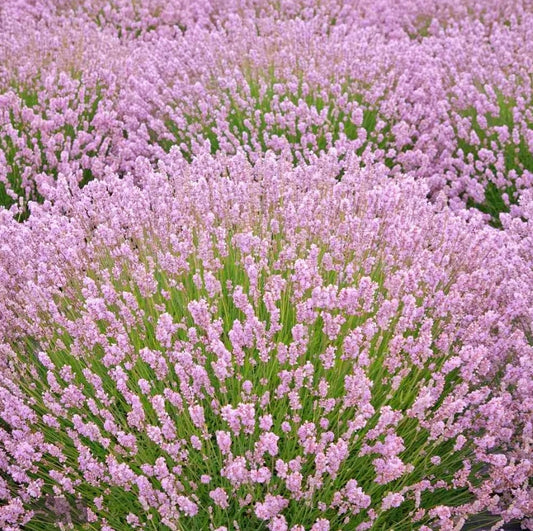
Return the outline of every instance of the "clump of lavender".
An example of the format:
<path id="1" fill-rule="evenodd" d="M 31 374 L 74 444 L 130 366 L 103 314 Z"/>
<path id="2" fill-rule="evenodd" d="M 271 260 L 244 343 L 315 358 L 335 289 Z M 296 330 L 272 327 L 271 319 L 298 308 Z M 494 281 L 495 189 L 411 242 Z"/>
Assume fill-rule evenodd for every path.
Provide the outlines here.
<path id="1" fill-rule="evenodd" d="M 123 123 L 118 119 L 115 106 L 121 81 L 129 74 L 123 66 L 118 74 L 117 63 L 124 60 L 125 49 L 116 37 L 99 29 L 92 23 L 79 17 L 59 16 L 42 7 L 39 16 L 20 6 L 7 5 L 0 7 L 0 94 L 0 204 L 7 207 L 31 200 L 48 198 L 60 174 L 81 185 L 101 175 L 106 165 L 119 170 L 122 156 L 117 147 L 124 135 Z"/>
<path id="2" fill-rule="evenodd" d="M 190 165 L 174 152 L 154 173 L 147 161 L 137 160 L 135 180 L 108 174 L 71 196 L 66 181 L 59 181 L 60 198 L 55 204 L 33 205 L 30 219 L 19 225 L 4 212 L 0 226 L 0 313 L 2 317 L 0 363 L 0 526 L 4 529 L 42 529 L 53 521 L 54 513 L 34 509 L 45 495 L 86 504 L 88 525 L 96 529 L 268 529 L 272 530 L 397 529 L 459 529 L 470 515 L 486 511 L 502 521 L 532 517 L 531 404 L 532 385 L 530 300 L 520 294 L 531 293 L 531 255 L 523 245 L 529 207 L 524 203 L 523 221 L 509 219 L 508 231 L 495 231 L 475 218 L 465 222 L 445 208 L 426 202 L 427 188 L 409 178 L 390 182 L 383 167 L 358 168 L 357 158 L 342 164 L 349 169 L 338 181 L 339 161 L 331 155 L 297 167 L 269 156 L 252 166 L 243 153 L 230 157 L 198 156 Z"/>
<path id="3" fill-rule="evenodd" d="M 299 164 L 334 149 L 341 160 L 355 152 L 371 163 L 387 164 L 391 177 L 406 174 L 428 181 L 433 198 L 443 189 L 455 211 L 475 206 L 498 226 L 500 212 L 515 212 L 520 193 L 533 185 L 533 157 L 531 70 L 533 17 L 524 3 L 512 0 L 462 1 L 373 1 L 255 0 L 182 1 L 25 0 L 0 6 L 0 91 L 0 127 L 7 133 L 0 136 L 0 204 L 10 206 L 20 199 L 51 199 L 56 179 L 60 173 L 83 185 L 92 178 L 100 178 L 108 164 L 120 173 L 131 169 L 137 156 L 148 156 L 155 165 L 175 145 L 191 159 L 209 140 L 212 152 L 233 154 L 241 147 L 252 162 L 270 150 Z"/>
<path id="4" fill-rule="evenodd" d="M 511 211 L 521 191 L 532 186 L 533 170 L 531 126 L 533 120 L 528 107 L 531 101 L 529 65 L 522 58 L 531 56 L 531 16 L 518 5 L 490 3 L 485 14 L 476 13 L 479 6 L 470 5 L 464 12 L 449 6 L 442 10 L 416 2 L 400 6 L 404 14 L 398 13 L 391 2 L 383 2 L 378 15 L 371 16 L 369 5 L 363 12 L 339 13 L 334 22 L 327 12 L 312 16 L 220 16 L 217 28 L 193 25 L 184 33 L 141 42 L 135 50 L 135 60 L 144 65 L 135 84 L 124 91 L 125 113 L 134 124 L 141 120 L 145 126 L 131 132 L 128 142 L 134 151 L 158 159 L 175 144 L 188 156 L 194 155 L 208 138 L 213 152 L 233 153 L 241 146 L 253 161 L 269 149 L 298 163 L 311 160 L 314 155 L 334 148 L 340 157 L 355 152 L 369 160 L 387 164 L 392 176 L 408 173 L 427 182 L 433 195 L 444 189 L 454 210 L 474 205 L 489 214 L 497 225 L 500 212 Z M 426 34 L 413 36 L 418 15 L 430 19 Z M 333 1 L 330 13 L 336 13 Z"/>

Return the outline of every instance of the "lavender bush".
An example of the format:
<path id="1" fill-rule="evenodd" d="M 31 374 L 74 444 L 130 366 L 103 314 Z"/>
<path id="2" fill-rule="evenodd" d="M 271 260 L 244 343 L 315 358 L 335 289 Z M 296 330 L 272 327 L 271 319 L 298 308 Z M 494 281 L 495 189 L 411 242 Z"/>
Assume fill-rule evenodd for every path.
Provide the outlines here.
<path id="1" fill-rule="evenodd" d="M 427 189 L 408 179 L 390 183 L 384 168 L 360 170 L 354 160 L 341 181 L 336 180 L 338 162 L 330 157 L 296 168 L 270 157 L 251 165 L 244 155 L 228 158 L 198 157 L 192 165 L 176 154 L 155 172 L 139 160 L 136 174 L 141 186 L 112 175 L 90 184 L 74 199 L 34 209 L 24 226 L 6 218 L 3 230 L 2 279 L 14 297 L 2 297 L 3 330 L 1 404 L 2 527 L 42 529 L 47 517 L 31 514 L 32 502 L 46 494 L 84 500 L 91 528 L 216 529 L 456 529 L 471 515 L 488 510 L 503 520 L 531 516 L 529 441 L 531 437 L 531 347 L 528 343 L 532 271 L 527 274 L 528 246 L 521 251 L 520 225 L 505 233 L 485 226 L 481 220 L 467 222 L 425 200 Z M 509 278 L 509 252 L 513 255 L 518 277 Z"/>
<path id="2" fill-rule="evenodd" d="M 421 530 L 500 529 L 511 521 L 533 530 L 533 157 L 531 72 L 533 15 L 527 2 L 512 0 L 461 1 L 215 0 L 165 2 L 161 0 L 22 0 L 0 4 L 0 277 L 0 529 L 7 531 L 57 529 L 128 530 Z"/>
<path id="3" fill-rule="evenodd" d="M 158 0 L 107 2 L 25 1 L 3 7 L 0 13 L 5 31 L 0 35 L 1 77 L 6 93 L 2 108 L 7 129 L 0 146 L 4 203 L 11 204 L 19 198 L 45 197 L 58 171 L 82 183 L 101 174 L 102 163 L 122 172 L 131 169 L 137 155 L 149 156 L 155 163 L 175 144 L 190 158 L 209 140 L 212 150 L 232 154 L 240 145 L 253 161 L 268 149 L 298 162 L 311 160 L 314 154 L 335 149 L 341 159 L 354 150 L 369 160 L 388 164 L 392 176 L 404 173 L 428 180 L 431 194 L 445 190 L 454 209 L 477 206 L 499 224 L 499 212 L 520 213 L 516 205 L 521 190 L 531 186 L 533 163 L 531 156 L 531 16 L 526 6 L 518 2 L 491 1 L 482 6 L 477 3 L 407 2 L 399 6 L 390 1 L 348 3 L 330 2 L 225 2 L 174 3 L 169 7 Z"/>

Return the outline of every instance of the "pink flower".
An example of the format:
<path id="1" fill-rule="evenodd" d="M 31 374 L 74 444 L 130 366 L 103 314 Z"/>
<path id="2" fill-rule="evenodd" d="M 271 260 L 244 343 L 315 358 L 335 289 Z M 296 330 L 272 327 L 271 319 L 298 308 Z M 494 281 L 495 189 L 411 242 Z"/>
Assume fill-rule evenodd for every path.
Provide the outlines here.
<path id="1" fill-rule="evenodd" d="M 214 501 L 217 505 L 223 509 L 229 508 L 228 496 L 225 490 L 221 488 L 217 488 L 217 489 L 210 491 L 209 495 Z"/>
<path id="2" fill-rule="evenodd" d="M 404 496 L 398 493 L 388 493 L 383 499 L 381 508 L 384 510 L 388 510 L 388 509 L 400 506 L 404 500 Z"/>
<path id="3" fill-rule="evenodd" d="M 257 517 L 263 520 L 269 520 L 276 516 L 280 512 L 287 507 L 289 503 L 286 499 L 279 495 L 274 496 L 269 494 L 267 494 L 263 503 L 257 503 L 255 506 L 255 513 Z"/>
<path id="4" fill-rule="evenodd" d="M 330 524 L 328 520 L 321 518 L 317 520 L 316 521 L 311 528 L 311 531 L 329 531 L 330 529 Z"/>
<path id="5" fill-rule="evenodd" d="M 228 432 L 218 431 L 216 433 L 216 440 L 222 454 L 225 455 L 231 452 L 231 436 Z"/>

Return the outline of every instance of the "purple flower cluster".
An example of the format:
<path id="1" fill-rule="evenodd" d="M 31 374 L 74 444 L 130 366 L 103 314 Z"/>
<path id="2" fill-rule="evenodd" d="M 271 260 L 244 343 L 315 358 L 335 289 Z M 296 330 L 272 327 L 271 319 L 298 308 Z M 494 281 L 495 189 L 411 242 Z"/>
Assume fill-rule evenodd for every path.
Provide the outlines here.
<path id="1" fill-rule="evenodd" d="M 339 160 L 330 155 L 296 167 L 271 155 L 250 164 L 244 152 L 229 157 L 204 154 L 189 163 L 175 150 L 154 172 L 148 160 L 138 160 L 134 178 L 109 173 L 72 196 L 65 180 L 56 203 L 34 204 L 29 219 L 22 225 L 3 211 L 0 261 L 2 326 L 0 399 L 0 524 L 5 530 L 39 521 L 31 502 L 46 493 L 85 500 L 89 522 L 101 529 L 127 529 L 153 525 L 159 529 L 238 529 L 250 522 L 275 530 L 380 529 L 401 521 L 404 529 L 457 529 L 472 515 L 487 511 L 504 520 L 532 518 L 533 349 L 531 343 L 533 283 L 531 227 L 533 202 L 523 197 L 523 219 L 506 217 L 504 232 L 485 225 L 480 215 L 463 220 L 444 205 L 426 202 L 427 186 L 410 178 L 389 179 L 386 167 L 361 168 L 359 158 L 342 162 L 346 174 L 338 181 Z"/>
<path id="2" fill-rule="evenodd" d="M 0 260 L 0 530 L 99 529 L 330 531 L 467 529 L 485 521 L 495 530 L 514 520 L 533 530 L 533 166 L 532 101 L 533 15 L 527 2 L 516 0 L 371 0 L 176 0 L 23 0 L 0 4 L 0 205 Z"/>
<path id="3" fill-rule="evenodd" d="M 533 182 L 531 89 L 533 17 L 527 3 L 513 0 L 464 1 L 321 1 L 225 0 L 192 2 L 68 0 L 24 1 L 2 5 L 0 44 L 0 124 L 6 133 L 0 140 L 0 177 L 6 204 L 16 203 L 19 198 L 47 198 L 58 174 L 67 175 L 73 183 L 101 177 L 105 165 L 121 172 L 130 170 L 139 154 L 157 162 L 176 144 L 190 159 L 209 141 L 212 150 L 232 154 L 241 146 L 253 162 L 268 149 L 295 162 L 310 161 L 315 154 L 333 150 L 341 160 L 356 150 L 368 162 L 386 163 L 392 176 L 407 174 L 428 180 L 432 195 L 444 189 L 454 209 L 477 205 L 496 219 L 503 210 L 520 215 L 517 198 Z"/>

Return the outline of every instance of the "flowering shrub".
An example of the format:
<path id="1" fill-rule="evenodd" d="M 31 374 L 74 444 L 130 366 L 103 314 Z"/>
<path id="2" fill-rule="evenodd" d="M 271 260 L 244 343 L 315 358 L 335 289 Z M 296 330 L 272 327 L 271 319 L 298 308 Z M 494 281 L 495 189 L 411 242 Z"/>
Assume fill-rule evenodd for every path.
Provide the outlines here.
<path id="1" fill-rule="evenodd" d="M 233 153 L 239 145 L 254 159 L 268 149 L 298 162 L 310 160 L 314 154 L 334 148 L 340 158 L 354 151 L 370 160 L 388 164 L 392 176 L 404 173 L 428 180 L 433 195 L 444 188 L 454 209 L 475 204 L 495 218 L 516 200 L 518 190 L 530 188 L 533 168 L 531 151 L 530 74 L 523 67 L 522 57 L 529 55 L 531 21 L 508 25 L 505 21 L 483 26 L 476 19 L 444 28 L 434 24 L 427 38 L 413 39 L 405 32 L 390 34 L 386 27 L 360 24 L 356 22 L 331 24 L 325 16 L 308 19 L 230 18 L 218 31 L 196 26 L 180 37 L 163 37 L 138 45 L 136 62 L 148 64 L 124 99 L 132 116 L 142 116 L 154 145 L 146 142 L 147 131 L 143 128 L 129 137 L 141 154 L 162 158 L 164 150 L 178 144 L 185 154 L 194 154 L 208 138 L 213 152 Z M 516 62 L 509 58 L 516 52 Z"/>
<path id="2" fill-rule="evenodd" d="M 520 521 L 522 528 L 533 529 L 533 131 L 531 71 L 533 14 L 528 3 L 515 0 L 287 0 L 22 0 L 0 3 L 0 409 L 0 529 L 197 530 L 269 529 L 278 531 L 471 529 Z"/>
<path id="3" fill-rule="evenodd" d="M 444 190 L 454 210 L 475 206 L 485 212 L 498 225 L 500 212 L 515 212 L 520 193 L 532 186 L 531 43 L 532 15 L 525 4 L 513 0 L 477 2 L 368 0 L 353 2 L 302 0 L 287 2 L 235 0 L 193 2 L 70 0 L 23 1 L 0 6 L 1 23 L 7 30 L 0 35 L 0 81 L 5 92 L 0 105 L 0 126 L 7 131 L 0 138 L 0 202 L 8 206 L 23 199 L 48 198 L 59 172 L 82 184 L 101 176 L 106 165 L 121 173 L 132 169 L 137 156 L 149 157 L 154 164 L 176 145 L 190 160 L 209 140 L 212 152 L 231 154 L 242 147 L 252 162 L 270 150 L 297 163 L 311 161 L 315 155 L 334 149 L 341 160 L 356 151 L 369 165 L 376 161 L 388 165 L 391 177 L 404 174 L 428 181 L 432 197 Z"/>
<path id="4" fill-rule="evenodd" d="M 26 13 L 13 12 L 9 5 L 0 7 L 0 22 L 3 30 L 0 38 L 0 203 L 6 206 L 18 203 L 19 198 L 32 199 L 47 197 L 59 173 L 66 175 L 74 182 L 82 184 L 101 175 L 105 164 L 118 168 L 121 156 L 115 148 L 123 136 L 123 126 L 118 121 L 114 107 L 119 83 L 110 66 L 119 61 L 122 50 L 117 39 L 98 31 L 95 27 L 81 20 L 47 16 L 38 19 Z"/>
<path id="5" fill-rule="evenodd" d="M 30 218 L 21 225 L 2 212 L 0 260 L 0 338 L 0 526 L 4 529 L 43 529 L 55 515 L 34 508 L 45 494 L 84 502 L 92 529 L 365 529 L 459 529 L 470 516 L 486 511 L 502 521 L 520 518 L 531 528 L 532 429 L 531 250 L 527 245 L 530 204 L 524 196 L 521 219 L 505 218 L 505 232 L 487 227 L 478 216 L 465 221 L 443 206 L 443 197 L 433 205 L 426 201 L 427 186 L 410 178 L 389 180 L 386 166 L 361 167 L 356 156 L 343 161 L 344 175 L 338 180 L 341 163 L 332 154 L 295 167 L 270 155 L 251 164 L 243 152 L 231 157 L 202 153 L 189 164 L 174 149 L 155 173 L 147 160 L 137 159 L 134 175 L 120 179 L 110 172 L 79 191 L 60 178 L 55 203 L 33 204 Z"/>

